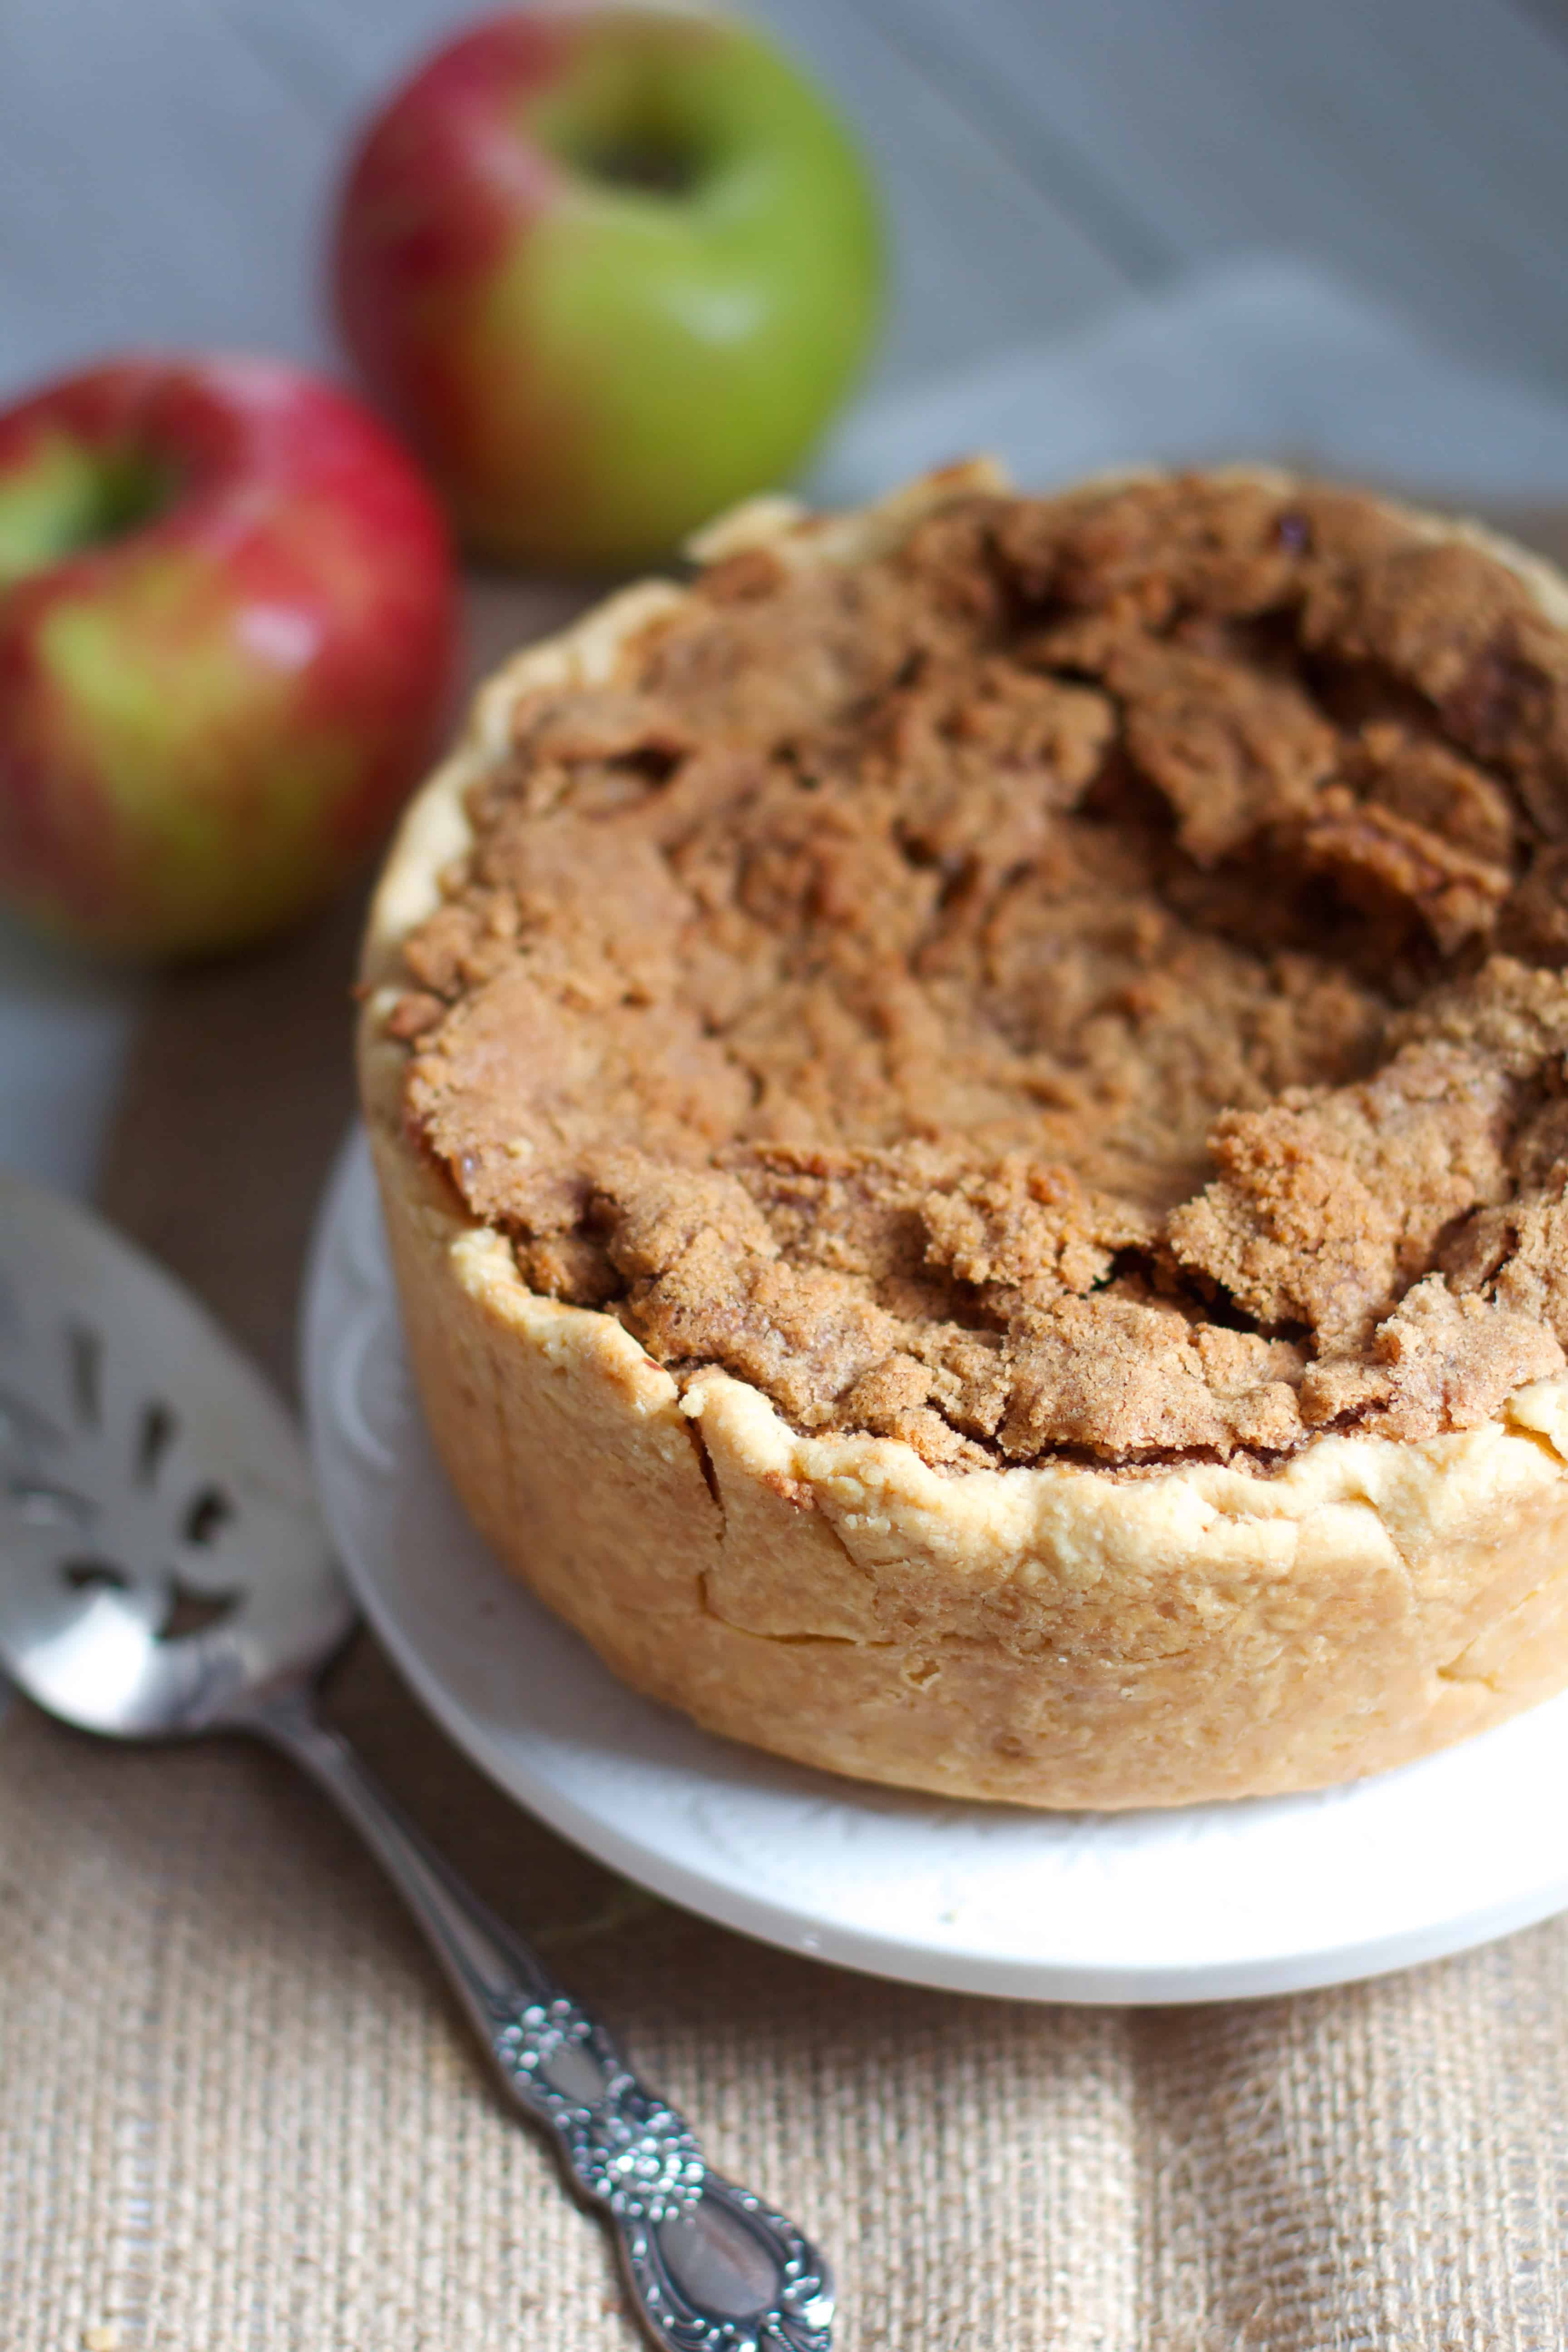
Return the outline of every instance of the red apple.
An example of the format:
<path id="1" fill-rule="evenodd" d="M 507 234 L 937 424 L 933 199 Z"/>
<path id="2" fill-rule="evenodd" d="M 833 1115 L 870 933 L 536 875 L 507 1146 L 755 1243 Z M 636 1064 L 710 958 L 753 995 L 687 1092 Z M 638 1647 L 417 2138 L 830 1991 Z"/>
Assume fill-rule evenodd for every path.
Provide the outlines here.
<path id="1" fill-rule="evenodd" d="M 192 955 L 262 935 L 324 896 L 357 864 L 429 759 L 444 720 L 457 640 L 454 582 L 443 518 L 410 461 L 378 421 L 335 388 L 289 367 L 256 359 L 174 356 L 112 362 L 47 387 L 0 415 L 0 894 L 43 929 L 100 950 L 140 955 Z"/>
<path id="2" fill-rule="evenodd" d="M 688 7 L 580 4 L 480 23 L 431 58 L 372 122 L 345 185 L 337 228 L 334 288 L 341 325 L 365 380 L 427 465 L 467 543 L 485 555 L 597 565 L 637 562 L 660 552 L 726 503 L 780 480 L 796 466 L 865 357 L 879 308 L 882 253 L 877 207 L 865 165 L 832 108 L 772 44 L 740 21 Z"/>

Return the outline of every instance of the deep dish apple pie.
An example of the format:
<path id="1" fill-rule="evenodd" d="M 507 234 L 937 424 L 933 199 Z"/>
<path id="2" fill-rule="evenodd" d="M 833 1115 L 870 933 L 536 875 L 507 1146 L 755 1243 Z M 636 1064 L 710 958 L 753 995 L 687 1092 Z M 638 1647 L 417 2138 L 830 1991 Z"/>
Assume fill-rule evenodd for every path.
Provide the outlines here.
<path id="1" fill-rule="evenodd" d="M 1258 472 L 1134 478 L 1028 499 L 969 466 L 842 518 L 754 504 L 708 533 L 690 583 L 633 588 L 490 680 L 461 747 L 412 805 L 377 897 L 366 954 L 362 1077 L 413 1356 L 434 1437 L 469 1511 L 500 1554 L 628 1681 L 718 1731 L 843 1773 L 1050 1808 L 1142 1805 L 1305 1789 L 1396 1764 L 1506 1717 L 1568 1679 L 1568 586 L 1514 547 L 1359 495 Z"/>

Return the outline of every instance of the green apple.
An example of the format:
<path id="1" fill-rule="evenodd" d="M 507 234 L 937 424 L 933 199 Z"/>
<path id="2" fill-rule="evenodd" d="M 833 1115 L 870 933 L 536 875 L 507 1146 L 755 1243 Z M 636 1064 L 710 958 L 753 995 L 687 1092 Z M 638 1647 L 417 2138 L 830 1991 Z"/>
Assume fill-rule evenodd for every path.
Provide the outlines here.
<path id="1" fill-rule="evenodd" d="M 879 213 L 865 164 L 830 104 L 770 43 L 740 21 L 688 8 L 616 5 L 515 13 L 473 27 L 433 57 L 370 124 L 342 194 L 335 243 L 335 299 L 344 334 L 366 381 L 424 459 L 469 548 L 491 557 L 605 567 L 659 554 L 725 504 L 789 476 L 845 394 L 868 350 L 879 311 L 882 266 Z"/>

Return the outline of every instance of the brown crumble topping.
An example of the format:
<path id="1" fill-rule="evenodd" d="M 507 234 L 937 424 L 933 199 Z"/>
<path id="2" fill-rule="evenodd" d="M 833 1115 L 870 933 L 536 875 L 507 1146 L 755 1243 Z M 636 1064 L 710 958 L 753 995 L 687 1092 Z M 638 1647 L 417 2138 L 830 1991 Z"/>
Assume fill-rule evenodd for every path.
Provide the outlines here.
<path id="1" fill-rule="evenodd" d="M 409 985 L 389 1024 L 410 1045 L 406 1117 L 477 1215 L 506 1231 L 535 1290 L 612 1313 L 678 1380 L 716 1364 L 761 1388 L 797 1427 L 896 1435 L 939 1466 L 1065 1459 L 1134 1473 L 1181 1455 L 1268 1465 L 1330 1428 L 1416 1439 L 1484 1421 L 1520 1383 L 1563 1370 L 1568 1290 L 1568 640 L 1504 564 L 1346 493 L 1191 478 L 1038 499 L 964 496 L 935 512 L 896 553 L 856 565 L 795 570 L 764 551 L 733 556 L 626 649 L 614 688 L 531 695 L 516 709 L 512 752 L 470 796 L 474 854 L 405 950 Z"/>

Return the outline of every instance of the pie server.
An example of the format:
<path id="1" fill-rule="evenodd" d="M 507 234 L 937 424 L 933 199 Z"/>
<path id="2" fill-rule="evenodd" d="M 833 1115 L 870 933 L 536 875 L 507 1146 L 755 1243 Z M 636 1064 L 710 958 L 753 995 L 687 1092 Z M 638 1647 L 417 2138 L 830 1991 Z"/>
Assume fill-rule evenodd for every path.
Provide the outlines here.
<path id="1" fill-rule="evenodd" d="M 320 1519 L 298 1431 L 268 1386 L 182 1287 L 83 1210 L 0 1171 L 0 1664 L 39 1706 L 89 1733 L 142 1740 L 248 1731 L 291 1756 L 325 1790 L 378 1857 L 420 1926 L 476 2028 L 510 2102 L 552 2137 L 570 2186 L 608 2220 L 642 2325 L 668 2352 L 829 2352 L 834 2295 L 825 2259 L 790 2221 L 709 2168 L 686 2122 L 633 2075 L 607 2032 L 556 1982 L 527 1944 L 483 1906 L 374 1781 L 344 1739 L 316 1715 L 312 1680 L 350 1631 L 355 1612 Z"/>

